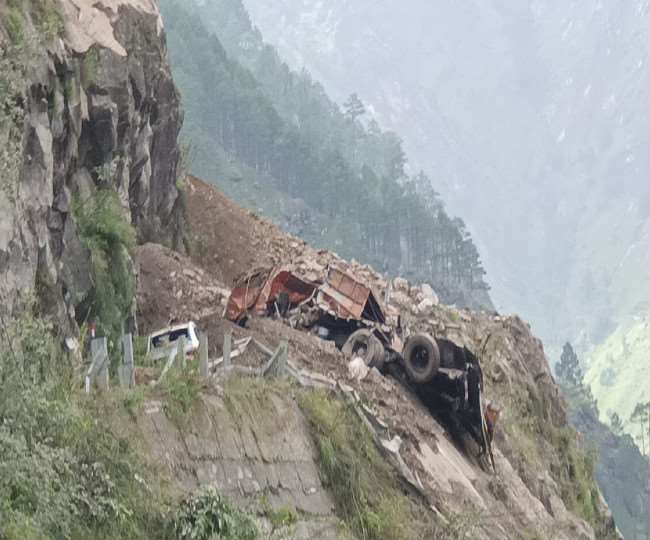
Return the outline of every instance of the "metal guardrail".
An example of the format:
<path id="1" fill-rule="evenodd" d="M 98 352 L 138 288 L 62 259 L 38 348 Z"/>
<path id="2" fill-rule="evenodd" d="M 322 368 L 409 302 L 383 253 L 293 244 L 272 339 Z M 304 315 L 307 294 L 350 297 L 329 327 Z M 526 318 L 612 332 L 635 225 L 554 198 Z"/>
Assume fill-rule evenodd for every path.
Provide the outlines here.
<path id="1" fill-rule="evenodd" d="M 228 331 L 224 334 L 223 355 L 212 362 L 208 358 L 208 337 L 204 334 L 200 335 L 198 354 L 198 371 L 200 376 L 207 379 L 221 372 L 237 371 L 245 375 L 277 377 L 288 375 L 297 376 L 297 370 L 288 360 L 288 344 L 283 340 L 275 351 L 251 337 L 233 340 L 232 332 Z M 91 361 L 84 380 L 86 393 L 90 393 L 94 387 L 102 391 L 109 391 L 109 359 L 107 338 L 95 338 L 91 342 Z M 132 388 L 136 386 L 136 369 L 134 356 L 133 335 L 127 334 L 122 337 L 123 362 L 117 369 L 119 384 L 121 388 Z M 187 340 L 182 335 L 174 344 L 166 348 L 164 357 L 165 363 L 160 375 L 153 385 L 158 385 L 163 381 L 170 371 L 177 368 L 184 369 L 188 363 L 185 351 Z M 244 354 L 249 346 L 253 346 L 270 359 L 261 367 L 255 368 L 233 365 L 232 360 Z"/>

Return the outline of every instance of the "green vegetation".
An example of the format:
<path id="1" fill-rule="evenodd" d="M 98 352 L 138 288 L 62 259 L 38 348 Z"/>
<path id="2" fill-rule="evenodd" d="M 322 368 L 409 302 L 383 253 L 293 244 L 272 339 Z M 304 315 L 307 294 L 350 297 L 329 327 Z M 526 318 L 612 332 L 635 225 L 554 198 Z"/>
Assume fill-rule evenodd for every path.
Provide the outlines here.
<path id="1" fill-rule="evenodd" d="M 0 346 L 0 378 L 2 385 L 0 396 L 0 537 L 10 539 L 35 538 L 41 539 L 68 538 L 73 539 L 167 537 L 165 519 L 166 504 L 153 470 L 132 447 L 127 439 L 115 436 L 109 428 L 109 422 L 97 422 L 107 416 L 99 397 L 89 400 L 80 393 L 70 365 L 51 337 L 51 326 L 28 314 L 6 327 Z"/>
<path id="2" fill-rule="evenodd" d="M 247 377 L 234 377 L 228 379 L 224 387 L 225 405 L 232 417 L 238 424 L 251 423 L 262 430 L 270 430 L 285 426 L 288 418 L 288 411 L 281 410 L 273 397 L 279 395 L 286 395 L 291 383 L 287 381 L 271 381 L 267 379 Z"/>
<path id="3" fill-rule="evenodd" d="M 250 516 L 236 509 L 212 487 L 209 487 L 183 501 L 174 521 L 175 537 L 181 540 L 257 540 L 260 536 L 258 529 Z"/>
<path id="4" fill-rule="evenodd" d="M 531 383 L 525 384 L 495 384 L 488 374 L 486 378 L 488 395 L 499 396 L 499 403 L 507 413 L 501 424 L 513 449 L 512 456 L 508 456 L 511 462 L 527 485 L 536 485 L 538 471 L 547 470 L 559 489 L 559 494 L 568 510 L 578 515 L 597 527 L 601 519 L 596 479 L 594 475 L 594 461 L 591 449 L 579 443 L 577 432 L 566 424 L 564 415 L 558 408 L 557 396 L 546 390 L 544 386 Z M 492 335 L 482 356 L 483 371 L 489 374 L 493 369 L 491 363 L 512 347 L 509 335 L 500 333 Z M 579 374 L 574 357 L 567 354 L 561 372 L 573 378 Z"/>
<path id="5" fill-rule="evenodd" d="M 15 198 L 22 162 L 22 143 L 24 112 L 22 105 L 25 93 L 25 68 L 29 59 L 29 54 L 23 44 L 10 44 L 0 43 L 0 188 L 12 202 Z M 22 21 L 22 15 L 14 8 L 10 8 L 10 13 L 15 11 L 15 15 L 10 18 L 8 14 L 3 21 L 7 28 L 10 36 L 14 35 L 15 30 L 8 29 L 17 25 L 17 21 Z"/>
<path id="6" fill-rule="evenodd" d="M 33 3 L 37 24 L 43 37 L 48 41 L 63 34 L 65 28 L 63 16 L 54 0 L 35 0 Z"/>
<path id="7" fill-rule="evenodd" d="M 429 521 L 430 511 L 423 505 L 412 500 L 402 492 L 389 466 L 379 453 L 372 437 L 350 406 L 322 391 L 306 393 L 301 397 L 300 404 L 310 422 L 319 451 L 321 472 L 336 501 L 338 515 L 343 519 L 358 538 L 366 540 L 402 540 L 432 537 L 433 523 Z"/>
<path id="8" fill-rule="evenodd" d="M 186 97 L 185 136 L 190 139 L 195 150 L 195 172 L 217 183 L 230 195 L 253 206 L 281 214 L 275 218 L 288 219 L 276 208 L 286 201 L 301 198 L 306 207 L 293 225 L 296 232 L 315 245 L 330 248 L 349 258 L 353 257 L 395 274 L 399 271 L 415 280 L 429 280 L 447 301 L 461 300 L 462 293 L 486 289 L 481 261 L 462 220 L 450 218 L 426 175 L 408 176 L 401 141 L 394 133 L 382 132 L 376 122 L 365 118 L 364 107 L 358 98 L 349 100 L 343 110 L 329 99 L 322 88 L 306 72 L 294 74 L 253 29 L 239 0 L 211 2 L 203 15 L 197 13 L 198 7 L 178 0 L 165 0 L 162 5 L 176 81 Z M 408 244 L 409 260 L 403 258 L 403 245 Z M 229 52 L 216 37 L 222 38 Z"/>
<path id="9" fill-rule="evenodd" d="M 97 79 L 100 58 L 99 57 L 99 51 L 96 46 L 92 46 L 84 55 L 81 66 L 81 79 L 83 88 L 87 88 Z"/>
<path id="10" fill-rule="evenodd" d="M 161 384 L 161 389 L 165 397 L 165 410 L 178 427 L 182 429 L 186 417 L 192 410 L 194 405 L 199 398 L 199 394 L 202 384 L 198 374 L 198 367 L 196 362 L 191 362 L 186 367 L 172 369 L 167 373 Z"/>
<path id="11" fill-rule="evenodd" d="M 14 45 L 18 45 L 22 43 L 25 37 L 25 26 L 26 22 L 23 14 L 19 8 L 15 7 L 10 7 L 5 16 L 5 26 L 11 41 Z"/>
<path id="12" fill-rule="evenodd" d="M 571 386 L 575 386 L 581 384 L 584 376 L 577 356 L 571 344 L 567 342 L 564 345 L 560 360 L 556 365 L 555 369 L 559 380 Z"/>
<path id="13" fill-rule="evenodd" d="M 281 529 L 291 527 L 297 523 L 299 519 L 297 512 L 293 509 L 288 507 L 284 507 L 273 509 L 265 493 L 260 498 L 260 504 L 266 516 L 267 516 L 271 523 L 273 530 Z"/>
<path id="14" fill-rule="evenodd" d="M 3 328 L 0 338 L 0 378 L 2 389 L 0 396 L 0 538 L 8 540 L 36 539 L 40 540 L 131 539 L 151 538 L 159 540 L 190 539 L 255 540 L 260 536 L 251 517 L 236 510 L 212 488 L 177 504 L 175 490 L 164 472 L 148 460 L 133 420 L 142 404 L 145 390 L 118 390 L 104 395 L 96 393 L 88 396 L 81 392 L 79 379 L 66 355 L 62 353 L 52 333 L 52 326 L 28 313 Z"/>
<path id="15" fill-rule="evenodd" d="M 621 424 L 616 428 L 632 436 L 641 451 L 647 455 L 650 454 L 650 427 L 639 414 L 633 416 L 637 407 L 646 403 L 650 394 L 650 320 L 646 317 L 642 317 L 616 329 L 604 343 L 595 349 L 588 359 L 585 380 L 598 404 L 602 423 L 610 423 L 615 414 Z"/>
<path id="16" fill-rule="evenodd" d="M 82 202 L 78 200 L 74 202 L 73 212 L 80 236 L 91 253 L 93 277 L 93 289 L 81 310 L 81 320 L 96 321 L 99 331 L 110 337 L 112 350 L 118 346 L 124 323 L 131 313 L 133 307 L 135 291 L 135 282 L 129 253 L 135 245 L 135 232 L 125 216 L 116 193 L 109 189 L 101 189 L 89 200 Z"/>

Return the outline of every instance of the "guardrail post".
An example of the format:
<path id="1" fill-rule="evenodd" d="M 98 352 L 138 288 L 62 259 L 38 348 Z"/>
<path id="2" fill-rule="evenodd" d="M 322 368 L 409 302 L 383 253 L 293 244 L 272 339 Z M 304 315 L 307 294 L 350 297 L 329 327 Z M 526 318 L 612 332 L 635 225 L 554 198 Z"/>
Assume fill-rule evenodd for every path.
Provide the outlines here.
<path id="1" fill-rule="evenodd" d="M 94 382 L 101 390 L 108 390 L 109 386 L 108 359 L 107 340 L 104 336 L 104 338 L 96 338 L 91 341 L 91 364 L 87 372 L 85 379 L 85 389 L 86 393 L 90 393 L 91 388 Z"/>
<path id="2" fill-rule="evenodd" d="M 109 358 L 107 344 L 107 338 L 103 337 L 101 343 L 101 353 L 103 357 L 103 361 L 101 363 L 101 367 L 97 375 L 97 385 L 100 390 L 107 391 L 109 388 Z"/>
<path id="3" fill-rule="evenodd" d="M 267 377 L 280 377 L 285 376 L 288 372 L 288 344 L 286 341 L 282 341 L 272 357 L 264 374 Z"/>
<path id="4" fill-rule="evenodd" d="M 208 359 L 208 337 L 206 333 L 201 333 L 199 340 L 199 372 L 201 377 L 205 378 L 209 378 Z"/>
<path id="5" fill-rule="evenodd" d="M 223 351 L 223 364 L 222 364 L 225 369 L 229 368 L 231 364 L 232 337 L 232 332 L 227 330 L 224 336 Z"/>
<path id="6" fill-rule="evenodd" d="M 135 387 L 135 372 L 134 359 L 132 334 L 128 333 L 122 337 L 123 355 L 123 365 L 119 366 L 118 373 L 121 387 L 131 388 Z"/>
<path id="7" fill-rule="evenodd" d="M 176 360 L 180 369 L 185 369 L 186 365 L 186 356 L 185 354 L 186 340 L 185 336 L 181 336 L 178 340 L 177 356 Z"/>

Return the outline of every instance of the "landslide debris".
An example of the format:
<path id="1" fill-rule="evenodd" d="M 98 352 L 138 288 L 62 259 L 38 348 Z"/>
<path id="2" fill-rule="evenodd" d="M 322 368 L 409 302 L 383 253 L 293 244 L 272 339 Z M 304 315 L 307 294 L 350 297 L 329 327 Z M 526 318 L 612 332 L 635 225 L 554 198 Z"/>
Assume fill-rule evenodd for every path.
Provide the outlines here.
<path id="1" fill-rule="evenodd" d="M 138 281 L 137 295 L 139 331 L 144 335 L 169 325 L 171 321 L 183 322 L 190 320 L 200 320 L 215 314 L 222 315 L 230 291 L 222 283 L 183 256 L 176 252 L 157 244 L 145 244 L 136 249 L 135 258 Z"/>
<path id="2" fill-rule="evenodd" d="M 464 345 L 479 355 L 484 373 L 487 397 L 496 401 L 505 411 L 494 438 L 497 475 L 484 471 L 477 461 L 474 443 L 446 428 L 441 411 L 430 411 L 400 382 L 373 370 L 361 381 L 348 378 L 348 360 L 329 342 L 291 328 L 279 320 L 252 317 L 246 328 L 235 327 L 216 314 L 204 319 L 202 324 L 218 328 L 217 335 L 227 329 L 235 329 L 236 335 L 251 335 L 275 349 L 281 341 L 288 341 L 291 362 L 355 391 L 381 427 L 384 439 L 389 440 L 400 456 L 418 492 L 442 523 L 452 524 L 471 519 L 475 538 L 616 538 L 616 528 L 593 478 L 593 464 L 577 444 L 575 432 L 568 425 L 566 407 L 550 371 L 541 342 L 531 334 L 529 326 L 518 318 L 489 313 L 477 313 L 438 304 L 435 293 L 424 285 L 413 285 L 400 278 L 388 280 L 368 266 L 342 260 L 334 253 L 314 250 L 303 242 L 280 232 L 275 226 L 236 206 L 207 184 L 192 177 L 186 193 L 194 246 L 192 259 L 208 275 L 231 283 L 237 276 L 257 266 L 286 265 L 307 279 L 323 271 L 328 264 L 336 263 L 372 287 L 379 298 L 387 298 L 389 308 L 402 314 L 407 327 Z M 177 261 L 193 269 L 192 263 L 180 257 Z M 175 295 L 168 296 L 173 309 Z"/>

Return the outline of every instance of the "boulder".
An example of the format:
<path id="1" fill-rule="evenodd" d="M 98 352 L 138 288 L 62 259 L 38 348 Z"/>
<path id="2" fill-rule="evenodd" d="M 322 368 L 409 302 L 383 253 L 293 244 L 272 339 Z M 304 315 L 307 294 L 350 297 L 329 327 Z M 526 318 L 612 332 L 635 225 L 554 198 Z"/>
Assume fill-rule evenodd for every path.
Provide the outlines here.
<path id="1" fill-rule="evenodd" d="M 393 281 L 393 287 L 395 291 L 399 291 L 403 292 L 408 293 L 409 289 L 409 284 L 407 280 L 403 278 L 399 277 L 395 277 Z"/>
<path id="2" fill-rule="evenodd" d="M 435 305 L 433 301 L 428 298 L 424 298 L 417 306 L 418 314 L 421 315 L 426 315 L 430 314 L 433 309 Z"/>
<path id="3" fill-rule="evenodd" d="M 421 291 L 424 296 L 424 298 L 430 300 L 435 306 L 439 305 L 439 299 L 437 295 L 433 289 L 429 284 L 426 283 L 421 286 Z"/>

